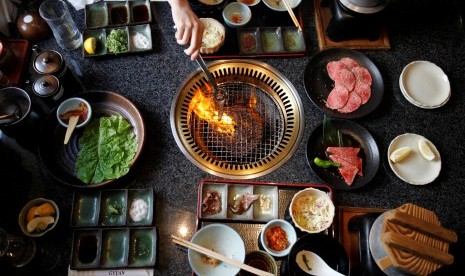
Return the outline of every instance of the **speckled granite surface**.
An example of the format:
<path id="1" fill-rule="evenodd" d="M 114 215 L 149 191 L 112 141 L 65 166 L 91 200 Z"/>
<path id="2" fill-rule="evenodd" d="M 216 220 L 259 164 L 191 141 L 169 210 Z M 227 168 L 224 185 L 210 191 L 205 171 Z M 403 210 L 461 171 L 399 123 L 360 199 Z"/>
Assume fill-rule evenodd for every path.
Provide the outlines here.
<path id="1" fill-rule="evenodd" d="M 465 235 L 465 204 L 463 198 L 465 191 L 464 119 L 465 89 L 465 36 L 456 1 L 398 1 L 392 2 L 387 26 L 391 47 L 389 51 L 362 51 L 379 67 L 385 83 L 385 96 L 379 108 L 369 115 L 355 121 L 364 127 L 374 136 L 381 153 L 381 165 L 373 181 L 359 190 L 335 193 L 335 204 L 341 206 L 395 208 L 407 202 L 412 202 L 436 212 L 444 226 L 457 232 L 462 252 Z M 146 54 L 121 56 L 95 59 L 82 57 L 81 49 L 74 51 L 63 51 L 51 38 L 38 44 L 43 49 L 54 49 L 60 51 L 76 73 L 80 75 L 87 90 L 99 90 L 116 91 L 131 100 L 140 110 L 144 118 L 147 130 L 147 138 L 143 155 L 131 174 L 115 187 L 131 188 L 152 187 L 156 198 L 156 212 L 155 223 L 159 231 L 158 260 L 156 268 L 156 275 L 190 275 L 190 269 L 185 251 L 177 249 L 170 241 L 170 235 L 176 233 L 182 225 L 187 227 L 187 239 L 195 232 L 197 193 L 197 185 L 202 178 L 211 176 L 194 166 L 181 152 L 173 138 L 170 125 L 170 107 L 178 87 L 197 66 L 182 53 L 182 47 L 176 45 L 168 3 L 152 3 L 154 21 L 152 25 L 154 50 Z M 60 263 L 47 275 L 65 275 L 69 261 L 72 231 L 69 227 L 71 200 L 74 190 L 53 181 L 40 166 L 37 156 L 20 148 L 6 136 L 0 140 L 0 182 L 3 188 L 0 198 L 1 227 L 14 232 L 20 231 L 17 225 L 17 216 L 23 204 L 33 197 L 44 197 L 54 199 L 61 208 L 60 222 L 52 233 L 36 241 L 40 244 L 51 244 L 61 252 Z M 302 6 L 305 15 L 304 24 L 308 54 L 302 58 L 284 58 L 260 59 L 283 73 L 295 85 L 303 103 L 305 115 L 305 129 L 302 141 L 293 157 L 279 169 L 272 173 L 254 180 L 276 182 L 301 183 L 320 183 L 319 179 L 311 172 L 306 160 L 306 142 L 310 133 L 322 120 L 324 114 L 313 105 L 306 94 L 303 84 L 303 72 L 311 56 L 318 52 L 312 2 L 304 0 Z M 415 133 L 425 136 L 433 142 L 441 153 L 443 165 L 440 175 L 432 184 L 421 186 L 410 185 L 397 178 L 389 167 L 386 154 L 390 141 L 398 135 L 406 132 Z M 445 106 L 434 110 L 421 109 L 412 105 L 403 97 L 399 88 L 399 76 L 404 66 L 413 60 L 427 60 L 435 63 L 442 68 L 449 77 L 452 87 L 452 97 Z M 84 28 L 84 12 L 73 12 L 80 29 Z M 27 78 L 34 79 L 35 75 L 30 68 Z M 24 88 L 30 92 L 30 86 L 24 84 Z"/>

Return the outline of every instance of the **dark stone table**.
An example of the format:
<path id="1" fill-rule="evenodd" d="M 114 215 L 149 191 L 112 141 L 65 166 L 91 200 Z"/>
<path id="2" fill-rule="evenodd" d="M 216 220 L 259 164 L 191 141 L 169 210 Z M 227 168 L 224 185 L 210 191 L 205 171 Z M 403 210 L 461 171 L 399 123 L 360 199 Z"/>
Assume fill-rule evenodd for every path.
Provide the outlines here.
<path id="1" fill-rule="evenodd" d="M 391 48 L 387 51 L 361 51 L 378 66 L 384 79 L 385 93 L 382 103 L 372 114 L 354 121 L 366 128 L 374 137 L 380 150 L 382 160 L 377 174 L 369 184 L 356 191 L 334 193 L 334 201 L 337 206 L 376 207 L 390 209 L 411 202 L 436 212 L 443 226 L 456 232 L 462 245 L 465 237 L 465 138 L 464 131 L 465 93 L 465 34 L 462 23 L 463 9 L 459 1 L 406 1 L 394 0 L 391 5 L 387 26 Z M 104 58 L 83 58 L 81 50 L 67 51 L 60 49 L 52 37 L 39 43 L 40 49 L 57 49 L 83 82 L 86 90 L 115 91 L 131 100 L 140 110 L 145 121 L 147 133 L 143 155 L 128 177 L 111 188 L 153 188 L 156 201 L 155 225 L 159 230 L 158 260 L 155 269 L 157 275 L 190 275 L 186 251 L 177 249 L 171 242 L 170 235 L 178 233 L 181 227 L 187 227 L 186 238 L 190 238 L 195 231 L 196 221 L 197 187 L 202 178 L 213 177 L 193 165 L 182 153 L 173 138 L 170 123 L 170 107 L 178 87 L 197 66 L 182 51 L 182 47 L 176 44 L 169 5 L 165 3 L 153 2 L 154 19 L 152 28 L 154 51 L 138 55 L 126 55 Z M 36 241 L 41 245 L 54 247 L 61 252 L 60 263 L 46 275 L 65 275 L 68 270 L 73 230 L 69 227 L 73 189 L 56 182 L 43 169 L 36 154 L 22 148 L 4 135 L 0 140 L 0 181 L 2 188 L 0 204 L 0 227 L 14 233 L 21 233 L 16 221 L 20 209 L 30 198 L 41 197 L 53 199 L 60 207 L 60 220 L 56 229 Z M 319 52 L 315 27 L 312 1 L 304 0 L 302 4 L 307 52 L 303 58 L 277 58 L 257 59 L 274 67 L 288 78 L 296 88 L 303 102 L 305 117 L 305 129 L 302 141 L 292 158 L 276 171 L 254 180 L 262 181 L 298 183 L 321 183 L 310 170 L 306 160 L 306 142 L 310 133 L 323 120 L 323 113 L 309 100 L 303 85 L 303 72 L 311 57 Z M 439 177 L 430 185 L 414 186 L 401 181 L 390 169 L 386 154 L 390 141 L 397 136 L 407 132 L 420 134 L 431 140 L 440 151 L 443 165 Z M 440 108 L 431 110 L 421 109 L 411 104 L 403 97 L 399 87 L 399 76 L 404 66 L 414 60 L 428 60 L 442 68 L 449 77 L 452 88 L 452 95 L 448 103 Z M 84 29 L 84 11 L 72 11 L 81 31 Z M 37 77 L 30 65 L 24 78 L 33 80 Z M 30 84 L 22 83 L 22 87 L 31 92 Z"/>

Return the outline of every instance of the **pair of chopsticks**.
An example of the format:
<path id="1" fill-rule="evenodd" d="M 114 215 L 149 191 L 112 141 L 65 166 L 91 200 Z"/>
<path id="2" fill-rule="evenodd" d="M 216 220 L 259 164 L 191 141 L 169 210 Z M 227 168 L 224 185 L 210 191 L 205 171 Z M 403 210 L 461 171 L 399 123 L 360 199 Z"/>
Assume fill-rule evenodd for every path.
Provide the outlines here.
<path id="1" fill-rule="evenodd" d="M 208 256 L 219 260 L 237 267 L 242 269 L 260 276 L 274 276 L 274 274 L 263 271 L 248 265 L 244 264 L 213 251 L 201 246 L 191 242 L 185 240 L 179 237 L 172 235 L 173 242 L 179 245 L 183 246 L 201 253 Z"/>
<path id="2" fill-rule="evenodd" d="M 293 21 L 296 27 L 298 28 L 299 32 L 302 32 L 302 29 L 298 20 L 289 3 L 288 0 L 282 0 L 285 6 Z"/>

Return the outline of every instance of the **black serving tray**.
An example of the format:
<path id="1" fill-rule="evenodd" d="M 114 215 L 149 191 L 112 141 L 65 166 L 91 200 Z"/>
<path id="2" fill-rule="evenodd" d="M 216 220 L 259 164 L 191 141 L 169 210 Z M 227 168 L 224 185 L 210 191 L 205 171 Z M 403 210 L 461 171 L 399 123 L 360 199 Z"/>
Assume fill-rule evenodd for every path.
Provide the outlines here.
<path id="1" fill-rule="evenodd" d="M 274 218 L 264 219 L 259 219 L 247 217 L 234 217 L 212 218 L 202 215 L 202 205 L 204 188 L 208 185 L 213 185 L 218 187 L 224 185 L 227 190 L 230 186 L 239 187 L 261 187 L 276 188 L 278 195 L 278 218 L 283 219 L 293 224 L 288 208 L 293 197 L 297 192 L 306 188 L 314 188 L 319 189 L 327 193 L 330 198 L 333 199 L 333 190 L 326 184 L 294 183 L 252 182 L 236 180 L 202 179 L 199 184 L 198 193 L 197 220 L 197 230 L 209 224 L 216 223 L 222 223 L 227 225 L 234 229 L 242 237 L 247 253 L 258 250 L 264 250 L 259 243 L 259 237 L 262 229 L 266 222 Z M 278 271 L 281 271 L 281 275 L 286 275 L 286 268 L 287 256 L 282 258 L 275 258 L 278 266 Z M 334 228 L 332 224 L 324 233 L 334 238 Z M 296 228 L 298 239 L 306 234 Z M 257 200 L 254 204 L 258 202 Z"/>
<path id="2" fill-rule="evenodd" d="M 250 7 L 252 12 L 252 17 L 249 23 L 243 27 L 237 28 L 229 27 L 224 21 L 222 14 L 222 9 L 213 8 L 209 9 L 192 7 L 194 11 L 200 18 L 214 18 L 224 25 L 226 34 L 224 44 L 216 53 L 210 54 L 203 54 L 202 58 L 233 58 L 256 57 L 300 57 L 305 55 L 306 51 L 305 41 L 304 37 L 305 29 L 302 22 L 302 3 L 293 10 L 297 17 L 302 28 L 301 39 L 299 47 L 293 47 L 290 45 L 283 45 L 279 51 L 269 52 L 263 49 L 263 43 L 259 42 L 257 47 L 262 47 L 255 51 L 245 51 L 241 45 L 241 35 L 247 32 L 254 31 L 258 32 L 257 39 L 261 40 L 261 33 L 269 31 L 276 31 L 282 33 L 289 30 L 298 31 L 290 16 L 287 12 L 280 12 L 274 11 L 269 8 L 262 2 L 254 6 Z M 278 39 L 277 43 L 284 43 L 283 35 Z"/>

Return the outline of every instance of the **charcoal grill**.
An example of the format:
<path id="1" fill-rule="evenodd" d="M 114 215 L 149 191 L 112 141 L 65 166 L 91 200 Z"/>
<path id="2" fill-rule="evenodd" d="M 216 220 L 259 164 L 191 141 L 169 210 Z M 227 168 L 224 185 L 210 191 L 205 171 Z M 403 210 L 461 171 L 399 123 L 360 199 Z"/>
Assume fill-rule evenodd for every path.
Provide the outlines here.
<path id="1" fill-rule="evenodd" d="M 171 125 L 173 134 L 177 144 L 185 156 L 197 166 L 210 174 L 231 179 L 249 179 L 265 175 L 275 170 L 289 160 L 295 151 L 301 139 L 304 126 L 304 120 L 302 104 L 299 96 L 296 90 L 289 80 L 274 68 L 262 62 L 250 60 L 220 60 L 209 63 L 209 67 L 219 87 L 226 92 L 226 100 L 222 115 L 218 117 L 218 111 L 212 96 L 212 88 L 209 84 L 204 73 L 199 70 L 193 72 L 179 88 L 171 108 Z"/>

